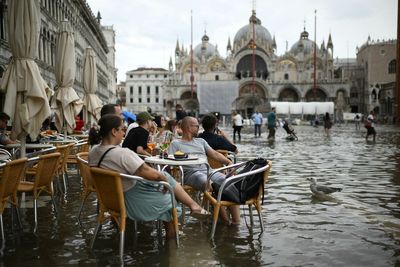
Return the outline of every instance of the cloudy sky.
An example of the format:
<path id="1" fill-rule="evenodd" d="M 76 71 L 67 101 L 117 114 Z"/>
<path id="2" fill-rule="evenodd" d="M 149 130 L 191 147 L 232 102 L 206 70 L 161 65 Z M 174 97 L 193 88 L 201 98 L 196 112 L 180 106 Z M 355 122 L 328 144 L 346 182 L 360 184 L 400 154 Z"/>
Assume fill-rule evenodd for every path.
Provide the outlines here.
<path id="1" fill-rule="evenodd" d="M 86 0 L 95 14 L 100 10 L 103 25 L 113 25 L 116 32 L 116 66 L 118 70 L 118 81 L 125 81 L 125 72 L 141 67 L 157 67 L 168 68 L 169 57 L 173 57 L 177 39 L 189 49 L 190 43 L 190 15 L 193 10 L 193 47 L 200 43 L 205 29 L 210 39 L 210 43 L 217 44 L 221 55 L 225 56 L 228 37 L 232 40 L 239 29 L 248 23 L 253 5 L 253 0 L 118 0 Z M 257 16 L 270 33 L 275 36 L 277 43 L 277 54 L 281 56 L 286 50 L 286 41 L 289 49 L 299 38 L 304 25 L 309 33 L 310 39 L 314 39 L 314 10 L 317 9 L 317 44 L 320 45 L 323 40 L 327 41 L 330 32 L 334 46 L 334 58 L 356 57 L 356 47 L 361 45 L 367 40 L 368 34 L 373 39 L 392 39 L 396 38 L 397 12 L 397 0 L 258 0 L 255 5 Z"/>

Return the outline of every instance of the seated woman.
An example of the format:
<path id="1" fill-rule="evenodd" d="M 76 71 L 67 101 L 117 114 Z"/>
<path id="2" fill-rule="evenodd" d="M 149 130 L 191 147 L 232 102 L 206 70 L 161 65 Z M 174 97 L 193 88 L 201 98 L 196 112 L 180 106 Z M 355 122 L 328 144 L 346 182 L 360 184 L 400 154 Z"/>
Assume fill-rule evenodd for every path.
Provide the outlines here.
<path id="1" fill-rule="evenodd" d="M 101 143 L 93 147 L 89 154 L 89 165 L 117 171 L 117 172 L 140 176 L 148 180 L 168 182 L 173 188 L 176 199 L 191 209 L 191 215 L 199 219 L 209 216 L 209 213 L 199 206 L 168 173 L 159 172 L 149 166 L 134 152 L 128 148 L 123 148 L 119 146 L 124 136 L 124 126 L 123 121 L 120 116 L 113 114 L 108 114 L 101 117 L 98 123 L 100 127 L 98 134 L 101 136 Z M 175 236 L 175 232 L 172 221 L 172 217 L 170 212 L 172 207 L 171 199 L 169 195 L 159 191 L 158 187 L 145 182 L 137 182 L 122 177 L 122 183 L 124 192 L 125 202 L 128 217 L 134 220 L 142 221 L 163 220 L 166 231 L 166 238 L 170 239 Z"/>
<path id="2" fill-rule="evenodd" d="M 176 132 L 177 123 L 176 120 L 172 119 L 173 120 L 168 120 L 162 130 L 158 132 L 157 138 L 158 138 L 163 141 L 167 142 L 171 142 L 173 139 L 177 137 Z"/>

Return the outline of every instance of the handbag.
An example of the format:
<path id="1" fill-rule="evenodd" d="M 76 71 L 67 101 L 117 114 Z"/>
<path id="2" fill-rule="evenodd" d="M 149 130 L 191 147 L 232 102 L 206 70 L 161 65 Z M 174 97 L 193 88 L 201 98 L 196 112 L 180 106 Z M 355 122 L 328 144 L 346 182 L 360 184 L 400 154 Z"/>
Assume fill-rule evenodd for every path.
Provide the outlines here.
<path id="1" fill-rule="evenodd" d="M 367 129 L 372 127 L 372 124 L 370 120 L 366 119 L 364 122 L 364 127 L 367 128 Z"/>

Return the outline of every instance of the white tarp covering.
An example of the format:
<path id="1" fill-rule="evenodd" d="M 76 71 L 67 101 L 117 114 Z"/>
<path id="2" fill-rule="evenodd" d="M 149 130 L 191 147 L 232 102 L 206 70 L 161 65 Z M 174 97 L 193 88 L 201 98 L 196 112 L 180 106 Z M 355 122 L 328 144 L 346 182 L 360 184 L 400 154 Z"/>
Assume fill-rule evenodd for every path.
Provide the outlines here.
<path id="1" fill-rule="evenodd" d="M 331 114 L 335 113 L 334 112 L 334 103 L 332 102 L 271 102 L 271 107 L 275 107 L 276 109 L 276 113 L 279 114 L 324 114 L 327 112 Z"/>
<path id="2" fill-rule="evenodd" d="M 200 110 L 200 114 L 204 114 L 212 112 L 219 112 L 223 115 L 231 114 L 232 108 L 232 104 L 238 96 L 239 88 L 239 81 L 199 81 L 197 85 L 197 94 L 199 102 Z"/>
<path id="3" fill-rule="evenodd" d="M 302 114 L 303 110 L 303 107 L 302 102 L 291 102 L 289 108 L 290 115 L 291 114 Z"/>

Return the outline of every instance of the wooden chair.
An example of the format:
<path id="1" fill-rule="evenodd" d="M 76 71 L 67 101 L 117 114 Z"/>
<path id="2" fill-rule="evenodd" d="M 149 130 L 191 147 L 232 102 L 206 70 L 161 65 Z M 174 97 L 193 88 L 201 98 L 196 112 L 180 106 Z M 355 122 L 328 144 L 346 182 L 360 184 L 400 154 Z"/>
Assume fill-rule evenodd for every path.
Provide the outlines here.
<path id="1" fill-rule="evenodd" d="M 64 193 L 66 193 L 67 189 L 67 163 L 68 157 L 70 153 L 71 148 L 76 144 L 74 143 L 71 143 L 67 144 L 56 146 L 56 152 L 59 152 L 61 156 L 57 170 L 57 176 L 59 180 L 61 175 L 63 181 L 64 187 Z"/>
<path id="2" fill-rule="evenodd" d="M 211 168 L 213 169 L 217 169 L 223 167 L 224 165 L 216 161 L 209 157 L 207 157 L 208 162 Z M 228 157 L 228 151 L 226 150 L 219 150 L 221 149 L 217 150 L 215 150 L 223 155 L 223 156 Z"/>
<path id="3" fill-rule="evenodd" d="M 262 167 L 255 170 L 235 175 L 232 176 L 226 179 L 219 189 L 217 197 L 215 198 L 212 193 L 206 190 L 204 193 L 204 198 L 214 207 L 213 214 L 213 221 L 211 233 L 211 238 L 213 238 L 215 233 L 216 226 L 218 219 L 221 206 L 225 206 L 227 207 L 237 205 L 248 205 L 250 216 L 251 225 L 253 225 L 252 206 L 254 205 L 257 211 L 262 232 L 264 229 L 261 213 L 261 199 L 263 195 L 264 190 L 264 186 L 268 179 L 269 174 L 272 164 L 271 160 L 267 162 L 269 163 Z M 257 195 L 243 203 L 239 203 L 228 201 L 221 200 L 223 190 L 229 185 L 239 182 L 254 174 L 260 173 L 261 172 L 265 173 L 263 175 L 264 181 L 260 185 L 259 191 Z M 209 184 L 212 175 L 218 171 L 222 171 L 233 167 L 238 168 L 244 165 L 244 163 L 239 163 L 232 165 L 228 166 L 217 169 L 209 175 L 208 180 Z"/>
<path id="4" fill-rule="evenodd" d="M 19 221 L 19 215 L 17 207 L 18 205 L 16 195 L 18 185 L 22 176 L 23 176 L 27 160 L 27 158 L 26 157 L 7 162 L 2 169 L 2 176 L 0 180 L 0 223 L 2 240 L 2 244 L 1 253 L 5 246 L 5 238 L 3 224 L 3 213 L 6 206 L 8 202 L 17 209 L 17 214 Z"/>
<path id="5" fill-rule="evenodd" d="M 82 180 L 82 184 L 83 188 L 82 189 L 81 196 L 82 200 L 78 215 L 78 221 L 80 221 L 80 216 L 82 212 L 84 204 L 86 200 L 91 193 L 96 192 L 93 182 L 91 177 L 90 168 L 88 164 L 88 156 L 89 152 L 81 152 L 76 155 L 77 159 L 78 166 Z"/>
<path id="6" fill-rule="evenodd" d="M 34 199 L 34 206 L 35 224 L 34 233 L 37 229 L 37 200 L 42 192 L 47 192 L 51 197 L 55 213 L 57 213 L 57 211 L 54 199 L 53 180 L 57 173 L 61 156 L 60 152 L 50 153 L 51 154 L 42 155 L 37 158 L 29 159 L 32 160 L 38 160 L 38 162 L 34 176 L 34 182 L 26 181 L 21 181 L 18 186 L 17 191 L 20 192 L 32 192 Z"/>
<path id="7" fill-rule="evenodd" d="M 167 182 L 158 182 L 146 180 L 141 177 L 123 174 L 117 172 L 96 167 L 90 167 L 91 174 L 96 190 L 100 206 L 100 211 L 98 217 L 98 221 L 91 244 L 91 248 L 93 248 L 95 240 L 101 225 L 107 218 L 106 213 L 117 222 L 120 234 L 120 241 L 119 256 L 122 262 L 123 258 L 124 244 L 124 236 L 127 216 L 124 199 L 124 194 L 122 188 L 122 184 L 121 177 L 142 181 L 151 182 L 163 185 L 164 187 L 168 188 L 173 205 L 172 210 L 172 214 L 176 235 L 176 242 L 179 247 L 179 237 L 178 220 L 174 193 L 172 188 Z"/>
<path id="8" fill-rule="evenodd" d="M 77 154 L 83 152 L 89 152 L 89 145 L 88 141 L 82 141 L 84 142 L 79 142 L 75 144 L 70 148 L 70 152 L 67 158 L 66 163 L 66 167 L 68 167 L 68 165 L 76 165 L 78 164 L 77 159 Z"/>

